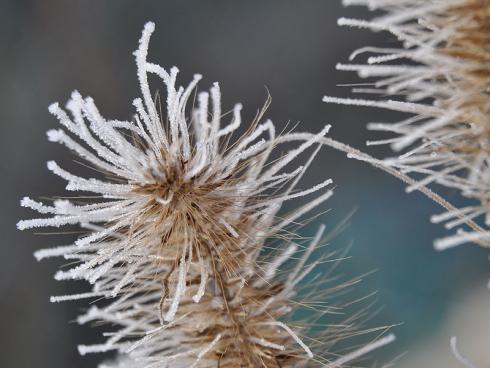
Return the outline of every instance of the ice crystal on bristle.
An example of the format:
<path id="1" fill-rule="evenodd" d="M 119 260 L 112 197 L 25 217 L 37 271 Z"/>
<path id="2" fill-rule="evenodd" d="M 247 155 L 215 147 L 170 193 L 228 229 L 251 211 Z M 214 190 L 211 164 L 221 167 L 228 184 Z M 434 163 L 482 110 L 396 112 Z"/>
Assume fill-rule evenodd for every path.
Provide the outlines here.
<path id="1" fill-rule="evenodd" d="M 335 287 L 329 286 L 329 280 L 322 277 L 316 268 L 335 253 L 313 258 L 313 253 L 322 241 L 324 227 L 321 227 L 314 238 L 305 246 L 291 242 L 269 256 L 259 255 L 260 249 L 250 251 L 257 257 L 257 267 L 242 267 L 239 277 L 230 277 L 219 271 L 214 279 L 210 279 L 200 302 L 196 305 L 190 296 L 183 297 L 175 319 L 170 323 L 161 325 L 157 314 L 160 286 L 157 280 L 149 280 L 145 287 L 146 291 L 135 298 L 115 302 L 102 308 L 93 307 L 83 316 L 78 319 L 80 323 L 94 322 L 119 325 L 120 329 L 106 334 L 108 338 L 105 343 L 78 347 L 82 353 L 101 352 L 116 350 L 118 355 L 115 361 L 100 365 L 106 368 L 168 367 L 233 368 L 341 367 L 367 353 L 392 341 L 394 336 L 389 335 L 348 354 L 339 356 L 336 350 L 338 343 L 357 335 L 375 333 L 378 329 L 361 331 L 359 327 L 366 316 L 366 311 L 345 315 L 342 307 L 335 299 L 344 294 L 356 280 L 342 283 L 336 278 Z M 293 315 L 302 309 L 310 316 L 302 321 Z M 199 287 L 195 280 L 187 279 L 190 288 L 194 293 Z M 321 318 L 329 320 L 327 325 L 317 325 Z"/>
<path id="2" fill-rule="evenodd" d="M 196 105 L 188 106 L 200 77 L 196 75 L 186 88 L 176 86 L 177 68 L 169 71 L 147 60 L 148 44 L 155 25 L 149 22 L 145 27 L 138 48 L 135 52 L 138 77 L 143 98 L 134 99 L 136 114 L 132 121 L 109 120 L 103 117 L 90 97 L 84 98 L 75 91 L 67 104 L 71 116 L 57 104 L 50 105 L 49 111 L 57 117 L 63 128 L 47 132 L 49 140 L 64 145 L 86 161 L 87 165 L 104 174 L 103 178 L 85 178 L 69 173 L 53 161 L 48 163 L 48 169 L 68 182 L 66 190 L 85 194 L 77 201 L 55 200 L 53 206 L 24 197 L 21 204 L 51 217 L 19 221 L 19 229 L 79 225 L 89 232 L 72 245 L 36 252 L 37 259 L 56 256 L 79 262 L 70 269 L 57 272 L 56 279 L 84 279 L 93 284 L 93 291 L 82 294 L 54 297 L 53 302 L 86 297 L 125 297 L 141 284 L 153 278 L 160 283 L 162 321 L 173 321 L 181 300 L 189 294 L 188 275 L 198 279 L 199 287 L 191 292 L 193 300 L 198 303 L 205 292 L 207 280 L 218 267 L 229 277 L 239 277 L 237 270 L 245 263 L 252 262 L 248 248 L 260 247 L 264 238 L 275 235 L 330 196 L 330 179 L 304 191 L 293 191 L 317 152 L 318 141 L 329 131 L 327 126 L 311 138 L 303 140 L 290 133 L 277 135 L 272 121 L 260 122 L 261 114 L 239 139 L 231 137 L 241 126 L 241 105 L 236 105 L 231 112 L 231 122 L 223 127 L 219 85 L 215 83 L 210 91 L 198 93 Z M 165 114 L 161 114 L 152 97 L 148 82 L 148 74 L 154 74 L 162 80 L 166 89 Z M 276 215 L 284 201 L 304 196 L 317 191 L 324 192 L 290 215 L 280 218 Z M 310 159 L 302 166 L 286 171 L 297 157 L 308 149 L 312 150 Z M 270 160 L 277 146 L 300 140 L 298 146 Z M 87 201 L 86 193 L 96 194 L 95 200 Z"/>
<path id="3" fill-rule="evenodd" d="M 401 43 L 401 47 L 382 48 L 376 47 L 363 47 L 352 54 L 351 61 L 363 54 L 370 54 L 366 64 L 338 64 L 338 70 L 356 71 L 363 78 L 375 79 L 373 88 L 356 89 L 357 92 L 395 96 L 397 100 L 386 99 L 372 100 L 325 97 L 325 102 L 378 107 L 410 114 L 408 118 L 395 123 L 371 123 L 368 127 L 373 130 L 393 133 L 394 137 L 368 144 L 388 144 L 401 155 L 385 160 L 386 164 L 412 176 L 417 179 L 417 183 L 409 187 L 408 191 L 434 183 L 456 189 L 464 196 L 479 203 L 433 217 L 433 222 L 445 222 L 448 229 L 458 227 L 464 222 L 484 215 L 488 226 L 490 222 L 490 203 L 488 195 L 490 179 L 489 161 L 490 145 L 490 0 L 344 0 L 345 5 L 363 5 L 386 12 L 372 20 L 340 19 L 338 24 L 391 32 Z M 456 235 L 437 241 L 436 246 L 441 249 L 467 242 L 475 242 L 485 245 L 489 245 L 490 235 L 487 231 L 471 232 L 459 230 Z"/>

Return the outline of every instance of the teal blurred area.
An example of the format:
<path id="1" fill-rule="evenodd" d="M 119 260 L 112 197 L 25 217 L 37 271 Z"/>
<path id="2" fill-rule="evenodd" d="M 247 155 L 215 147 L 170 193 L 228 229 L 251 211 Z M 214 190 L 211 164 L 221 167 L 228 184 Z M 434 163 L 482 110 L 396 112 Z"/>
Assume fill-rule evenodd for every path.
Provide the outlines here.
<path id="1" fill-rule="evenodd" d="M 3 197 L 0 213 L 0 296 L 0 366 L 8 368 L 95 367 L 101 356 L 79 357 L 76 344 L 100 341 L 99 330 L 73 323 L 79 309 L 87 308 L 86 303 L 49 304 L 49 296 L 85 289 L 86 285 L 54 282 L 52 275 L 63 261 L 35 262 L 32 254 L 35 249 L 64 244 L 71 236 L 36 235 L 16 231 L 15 222 L 34 215 L 18 207 L 22 196 L 42 197 L 63 194 L 65 184 L 48 173 L 45 162 L 54 158 L 70 163 L 73 157 L 63 149 L 47 142 L 45 132 L 58 124 L 47 112 L 47 106 L 54 101 L 65 102 L 73 88 L 93 97 L 104 115 L 120 119 L 130 119 L 132 115 L 131 101 L 139 94 L 132 52 L 136 47 L 143 24 L 150 19 L 158 25 L 150 48 L 150 59 L 167 67 L 177 65 L 181 71 L 180 82 L 187 83 L 195 72 L 205 75 L 199 88 L 208 88 L 216 79 L 221 84 L 224 107 L 231 109 L 235 102 L 243 102 L 245 115 L 250 120 L 271 93 L 272 104 L 266 115 L 280 127 L 298 125 L 297 130 L 318 132 L 326 122 L 333 124 L 330 136 L 362 149 L 367 149 L 364 142 L 373 136 L 364 129 L 366 122 L 395 119 L 390 113 L 368 109 L 328 105 L 321 102 L 322 95 L 349 96 L 349 89 L 341 85 L 359 82 L 356 75 L 335 71 L 335 63 L 346 60 L 351 52 L 361 46 L 394 43 L 387 35 L 337 27 L 336 19 L 341 16 L 365 17 L 368 13 L 362 8 L 343 9 L 338 0 L 282 0 L 266 1 L 209 0 L 161 1 L 58 0 L 30 1 L 0 0 L 0 158 L 1 186 Z M 398 180 L 330 149 L 323 149 L 304 181 L 303 186 L 315 184 L 330 176 L 335 181 L 336 194 L 322 209 L 325 213 L 301 230 L 302 235 L 312 235 L 321 221 L 331 229 L 348 217 L 349 225 L 330 245 L 339 250 L 352 244 L 349 259 L 343 262 L 341 272 L 354 277 L 372 271 L 356 288 L 355 295 L 361 296 L 376 291 L 376 307 L 381 307 L 372 320 L 373 325 L 400 324 L 393 328 L 399 340 L 378 354 L 379 359 L 389 360 L 406 351 L 399 366 L 457 367 L 449 351 L 449 338 L 453 335 L 485 337 L 490 317 L 485 311 L 485 300 L 489 302 L 486 288 L 488 273 L 488 251 L 469 245 L 439 253 L 432 248 L 432 240 L 447 234 L 441 226 L 429 224 L 429 216 L 442 210 L 419 193 L 405 194 L 404 187 Z M 381 157 L 389 153 L 379 148 L 368 152 Z M 468 338 L 460 343 L 475 355 Z M 437 345 L 432 356 L 429 344 Z M 456 201 L 455 193 L 445 193 Z M 469 314 L 472 322 L 463 323 Z"/>

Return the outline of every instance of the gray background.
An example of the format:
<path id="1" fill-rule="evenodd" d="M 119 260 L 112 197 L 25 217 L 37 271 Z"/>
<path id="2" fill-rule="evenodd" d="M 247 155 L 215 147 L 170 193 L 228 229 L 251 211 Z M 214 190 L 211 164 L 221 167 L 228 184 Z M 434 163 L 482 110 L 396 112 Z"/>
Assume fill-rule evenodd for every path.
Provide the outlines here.
<path id="1" fill-rule="evenodd" d="M 320 101 L 323 94 L 349 96 L 348 88 L 337 85 L 358 82 L 356 75 L 335 72 L 335 63 L 346 60 L 350 52 L 360 46 L 391 42 L 386 35 L 339 28 L 335 21 L 341 14 L 360 17 L 366 14 L 363 8 L 343 9 L 337 0 L 218 1 L 214 0 L 155 1 L 59 0 L 28 1 L 0 0 L 0 183 L 2 198 L 0 216 L 0 367 L 13 368 L 95 367 L 100 356 L 79 357 L 75 345 L 99 340 L 98 331 L 71 322 L 85 303 L 49 304 L 49 296 L 84 289 L 84 285 L 55 282 L 52 276 L 62 261 L 56 260 L 36 263 L 32 255 L 33 250 L 64 243 L 66 238 L 15 231 L 17 219 L 33 216 L 31 212 L 19 208 L 19 200 L 25 195 L 36 197 L 63 194 L 64 183 L 47 172 L 45 161 L 55 158 L 68 161 L 72 158 L 63 148 L 46 142 L 45 131 L 58 125 L 46 107 L 55 100 L 64 103 L 73 89 L 92 96 L 104 115 L 125 120 L 132 115 L 131 100 L 139 94 L 132 52 L 136 47 L 144 23 L 151 19 L 158 24 L 151 44 L 150 59 L 167 67 L 177 65 L 181 71 L 180 80 L 184 84 L 196 71 L 206 76 L 199 86 L 206 89 L 215 79 L 221 82 L 224 108 L 231 108 L 236 101 L 244 103 L 246 116 L 251 117 L 265 101 L 267 87 L 272 96 L 272 105 L 267 114 L 280 127 L 289 122 L 300 122 L 298 130 L 318 131 L 326 122 L 334 124 L 331 136 L 364 149 L 364 141 L 371 136 L 365 129 L 365 122 L 391 117 L 389 112 L 326 105 Z M 474 246 L 467 246 L 442 253 L 433 251 L 432 240 L 444 234 L 442 227 L 429 224 L 428 217 L 441 210 L 419 194 L 404 195 L 403 184 L 388 176 L 331 150 L 325 150 L 312 168 L 308 181 L 312 183 L 332 176 L 337 187 L 335 196 L 326 206 L 332 210 L 320 218 L 331 227 L 357 208 L 349 228 L 335 241 L 341 246 L 354 239 L 354 246 L 346 270 L 353 275 L 378 270 L 359 287 L 362 294 L 377 289 L 378 305 L 384 307 L 375 319 L 377 323 L 405 323 L 396 328 L 399 340 L 379 355 L 389 358 L 411 348 L 412 344 L 430 338 L 444 321 L 448 309 L 471 287 L 485 288 L 488 273 L 487 252 Z M 369 151 L 383 156 L 383 149 Z"/>

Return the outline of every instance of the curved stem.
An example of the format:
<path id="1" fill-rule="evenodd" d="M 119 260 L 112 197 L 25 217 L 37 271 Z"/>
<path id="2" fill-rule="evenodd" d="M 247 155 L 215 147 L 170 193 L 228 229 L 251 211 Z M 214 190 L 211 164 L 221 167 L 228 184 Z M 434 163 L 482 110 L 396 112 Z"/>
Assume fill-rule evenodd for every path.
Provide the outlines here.
<path id="1" fill-rule="evenodd" d="M 345 144 L 330 138 L 325 137 L 319 140 L 320 142 L 325 145 L 346 153 L 349 158 L 354 158 L 358 160 L 368 162 L 373 166 L 399 179 L 409 185 L 413 185 L 417 183 L 414 179 L 391 167 L 387 166 L 384 162 Z M 474 231 L 480 233 L 485 233 L 486 231 L 472 220 L 465 217 L 461 214 L 459 214 L 457 210 L 453 205 L 436 193 L 425 186 L 417 186 L 417 190 L 419 191 L 448 211 L 454 212 L 458 218 L 459 218 L 470 228 Z M 490 248 L 490 243 L 482 241 L 476 241 L 476 243 L 485 248 Z"/>

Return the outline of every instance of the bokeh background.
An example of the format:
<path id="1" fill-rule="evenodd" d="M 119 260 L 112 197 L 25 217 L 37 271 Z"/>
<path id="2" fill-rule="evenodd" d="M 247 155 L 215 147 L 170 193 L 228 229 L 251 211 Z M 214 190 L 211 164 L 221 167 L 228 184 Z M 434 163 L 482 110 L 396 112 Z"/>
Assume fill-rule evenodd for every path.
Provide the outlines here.
<path id="1" fill-rule="evenodd" d="M 39 197 L 63 194 L 64 183 L 47 171 L 45 162 L 51 158 L 69 161 L 73 158 L 64 148 L 48 143 L 44 132 L 58 124 L 46 111 L 52 101 L 64 102 L 74 88 L 94 97 L 104 115 L 126 120 L 132 116 L 131 100 L 139 94 L 132 54 L 144 23 L 152 19 L 157 25 L 150 52 L 150 59 L 168 67 L 177 64 L 183 84 L 197 71 L 205 76 L 199 86 L 206 89 L 215 79 L 221 83 L 224 106 L 230 109 L 237 100 L 245 104 L 245 116 L 252 117 L 270 91 L 272 104 L 267 114 L 280 127 L 299 121 L 299 130 L 319 131 L 324 123 L 332 123 L 331 136 L 380 156 L 387 154 L 381 149 L 367 149 L 364 142 L 371 137 L 365 129 L 365 122 L 394 119 L 391 113 L 367 109 L 327 105 L 321 102 L 322 95 L 349 96 L 349 89 L 344 84 L 360 82 L 355 75 L 335 71 L 335 63 L 346 60 L 350 52 L 361 46 L 393 43 L 388 35 L 337 27 L 336 20 L 339 16 L 365 17 L 368 12 L 363 8 L 342 8 L 339 0 L 220 0 L 144 0 L 55 0 L 0 0 L 0 185 L 2 196 L 0 217 L 0 367 L 11 368 L 95 367 L 100 356 L 79 357 L 75 345 L 98 340 L 98 331 L 74 323 L 74 318 L 85 303 L 49 304 L 49 296 L 63 294 L 85 286 L 54 281 L 52 276 L 62 261 L 56 260 L 37 263 L 32 256 L 33 250 L 60 244 L 59 237 L 17 232 L 15 223 L 34 214 L 19 207 L 19 200 L 25 195 Z M 399 339 L 392 345 L 377 353 L 378 360 L 391 359 L 404 352 L 398 367 L 458 367 L 449 350 L 449 336 L 458 335 L 461 348 L 484 367 L 488 366 L 490 292 L 485 288 L 489 274 L 488 252 L 471 245 L 439 253 L 432 249 L 432 240 L 445 234 L 441 226 L 429 224 L 429 216 L 441 210 L 420 194 L 405 195 L 403 185 L 395 179 L 330 149 L 324 149 L 312 169 L 306 185 L 332 176 L 336 184 L 336 194 L 323 209 L 332 209 L 319 219 L 332 227 L 355 210 L 348 228 L 333 242 L 340 248 L 353 241 L 353 247 L 342 271 L 354 276 L 375 270 L 358 288 L 359 294 L 377 291 L 377 305 L 381 307 L 372 324 L 402 324 L 394 329 Z"/>

